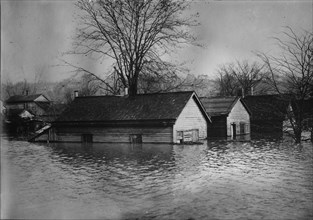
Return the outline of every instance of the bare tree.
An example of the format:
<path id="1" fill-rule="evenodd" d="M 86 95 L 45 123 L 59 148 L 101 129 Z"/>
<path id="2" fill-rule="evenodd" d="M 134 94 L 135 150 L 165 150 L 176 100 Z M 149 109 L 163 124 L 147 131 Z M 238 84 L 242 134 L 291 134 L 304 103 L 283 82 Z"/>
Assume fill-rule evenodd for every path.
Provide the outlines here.
<path id="1" fill-rule="evenodd" d="M 274 56 L 263 53 L 259 53 L 258 55 L 266 65 L 268 73 L 267 82 L 278 94 L 285 95 L 282 97 L 287 97 L 291 104 L 291 107 L 288 112 L 288 117 L 293 130 L 293 135 L 297 144 L 301 141 L 301 137 L 303 126 L 303 122 L 305 114 L 304 110 L 305 102 L 308 98 L 312 97 L 313 79 L 313 32 L 304 31 L 302 34 L 295 33 L 293 29 L 287 26 L 286 29 L 283 33 L 286 39 L 276 37 L 275 39 L 281 51 L 280 55 Z"/>
<path id="2" fill-rule="evenodd" d="M 189 7 L 191 1 L 173 0 L 97 0 L 93 1 L 87 0 L 80 0 L 77 4 L 78 8 L 84 13 L 80 16 L 80 24 L 73 51 L 69 54 L 95 56 L 100 59 L 107 58 L 111 58 L 114 63 L 114 69 L 110 75 L 112 77 L 118 77 L 117 82 L 129 88 L 129 95 L 136 95 L 138 91 L 138 86 L 139 80 L 142 75 L 147 74 L 148 67 L 152 64 L 156 67 L 162 67 L 166 66 L 170 69 L 172 65 L 162 60 L 163 54 L 168 54 L 181 44 L 189 44 L 195 42 L 195 38 L 189 34 L 189 27 L 197 24 L 194 19 L 194 15 L 183 14 L 185 10 Z M 107 82 L 110 77 L 102 80 L 106 87 L 112 86 Z M 92 75 L 97 76 L 96 74 L 89 72 Z M 79 70 L 86 70 L 82 68 Z"/>
<path id="3" fill-rule="evenodd" d="M 85 68 L 78 66 L 66 61 L 67 60 L 62 60 L 62 61 L 65 65 L 75 69 L 71 72 L 75 73 L 74 77 L 81 74 L 89 77 L 93 79 L 93 81 L 98 81 L 99 87 L 104 93 L 104 94 L 113 95 L 118 95 L 121 93 L 123 85 L 121 80 L 115 69 L 110 73 L 106 74 L 103 75 L 107 76 L 105 78 L 101 77 Z"/>
<path id="4" fill-rule="evenodd" d="M 39 82 L 31 83 L 25 79 L 22 81 L 21 81 L 14 83 L 10 82 L 12 81 L 7 81 L 3 86 L 3 90 L 5 91 L 4 98 L 6 99 L 10 97 L 10 96 L 19 95 L 31 95 L 36 93 L 39 85 Z"/>
<path id="5" fill-rule="evenodd" d="M 216 79 L 219 95 L 230 96 L 234 96 L 238 94 L 238 89 L 244 93 L 241 95 L 246 95 L 253 92 L 251 91 L 264 80 L 263 66 L 256 62 L 253 62 L 251 65 L 247 60 L 241 61 L 243 62 L 238 61 L 224 65 L 219 68 L 217 72 L 220 76 Z M 257 93 L 263 93 L 260 89 Z"/>
<path id="6" fill-rule="evenodd" d="M 100 89 L 100 84 L 99 80 L 91 75 L 85 74 L 81 77 L 80 83 L 80 87 L 79 85 L 80 90 L 79 92 L 81 96 L 91 96 L 96 94 Z"/>
<path id="7" fill-rule="evenodd" d="M 138 80 L 138 91 L 141 93 L 162 92 L 166 92 L 186 90 L 194 90 L 199 89 L 199 87 L 204 85 L 200 77 L 196 78 L 194 75 L 190 74 L 183 76 L 183 74 L 178 75 L 177 73 L 186 73 L 189 71 L 183 67 L 168 63 L 151 61 L 148 66 L 147 64 L 141 74 Z"/>
<path id="8" fill-rule="evenodd" d="M 236 79 L 235 80 L 235 76 L 232 75 L 230 70 L 227 66 L 223 65 L 218 71 L 219 76 L 216 80 L 216 85 L 219 97 L 220 96 L 236 96 L 237 94 L 238 88 L 240 87 Z"/>
<path id="9" fill-rule="evenodd" d="M 23 81 L 19 81 L 15 83 L 14 83 L 9 80 L 8 79 L 6 83 L 4 83 L 2 88 L 4 93 L 5 93 L 3 98 L 6 99 L 10 97 L 10 96 L 19 95 L 27 95 L 25 94 L 31 95 L 37 93 L 46 83 L 42 78 L 45 69 L 42 67 L 37 67 L 34 75 L 34 79 L 32 80 L 28 80 L 24 79 Z"/>

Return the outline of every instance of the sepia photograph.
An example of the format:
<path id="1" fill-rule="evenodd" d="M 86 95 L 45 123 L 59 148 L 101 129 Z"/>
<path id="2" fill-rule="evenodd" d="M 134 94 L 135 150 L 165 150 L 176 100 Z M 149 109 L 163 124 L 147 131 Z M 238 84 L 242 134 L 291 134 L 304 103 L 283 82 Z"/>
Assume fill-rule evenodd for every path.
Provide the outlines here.
<path id="1" fill-rule="evenodd" d="M 94 219 L 117 220 L 249 220 L 313 220 L 313 0 L 39 0 L 1 0 L 1 66 L 0 88 L 1 200 L 0 207 L 1 219 Z"/>

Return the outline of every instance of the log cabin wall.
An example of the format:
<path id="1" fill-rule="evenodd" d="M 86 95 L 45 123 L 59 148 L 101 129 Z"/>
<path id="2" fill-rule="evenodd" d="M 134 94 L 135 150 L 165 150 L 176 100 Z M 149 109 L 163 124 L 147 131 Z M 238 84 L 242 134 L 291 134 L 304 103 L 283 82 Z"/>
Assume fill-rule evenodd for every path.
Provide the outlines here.
<path id="1" fill-rule="evenodd" d="M 199 130 L 199 139 L 203 139 L 207 138 L 207 122 L 203 114 L 200 110 L 194 99 L 193 95 L 187 103 L 185 107 L 181 113 L 180 114 L 173 127 L 173 141 L 175 144 L 178 140 L 177 139 L 177 132 L 179 131 L 183 131 L 197 129 Z"/>
<path id="2" fill-rule="evenodd" d="M 250 132 L 250 116 L 248 112 L 239 99 L 238 100 L 234 106 L 233 107 L 227 118 L 227 136 L 231 136 L 232 132 L 231 124 L 235 123 L 236 125 L 236 133 L 239 134 L 249 134 Z M 240 124 L 244 124 L 244 132 L 241 132 L 241 129 Z"/>
<path id="3" fill-rule="evenodd" d="M 92 136 L 92 142 L 115 143 L 129 143 L 131 136 L 135 135 L 139 135 L 141 137 L 142 143 L 172 143 L 172 126 L 164 127 L 103 127 L 97 127 L 75 126 L 77 127 L 67 126 L 61 127 L 55 128 L 55 141 L 66 142 L 82 142 L 82 135 L 91 134 Z"/>

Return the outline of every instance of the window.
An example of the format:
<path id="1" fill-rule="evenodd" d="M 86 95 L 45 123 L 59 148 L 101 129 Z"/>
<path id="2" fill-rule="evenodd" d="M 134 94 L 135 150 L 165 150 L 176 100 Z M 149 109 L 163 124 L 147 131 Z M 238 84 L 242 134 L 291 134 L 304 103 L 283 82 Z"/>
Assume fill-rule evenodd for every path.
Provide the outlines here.
<path id="1" fill-rule="evenodd" d="M 240 134 L 245 134 L 245 123 L 241 122 L 240 123 Z"/>
<path id="2" fill-rule="evenodd" d="M 245 130 L 247 134 L 250 133 L 249 128 L 249 124 L 245 124 L 246 127 Z"/>
<path id="3" fill-rule="evenodd" d="M 92 143 L 93 142 L 93 138 L 92 134 L 82 134 L 81 139 L 82 142 L 85 143 Z"/>
<path id="4" fill-rule="evenodd" d="M 190 129 L 192 130 L 178 131 L 177 130 L 177 135 L 176 139 L 178 143 L 189 142 L 198 142 L 199 140 L 199 130 L 197 129 Z"/>
<path id="5" fill-rule="evenodd" d="M 183 143 L 183 131 L 177 131 L 177 138 L 176 136 L 177 142 L 181 143 L 182 141 Z"/>
<path id="6" fill-rule="evenodd" d="M 239 135 L 240 133 L 240 124 L 239 123 L 235 123 L 236 125 L 236 134 Z"/>

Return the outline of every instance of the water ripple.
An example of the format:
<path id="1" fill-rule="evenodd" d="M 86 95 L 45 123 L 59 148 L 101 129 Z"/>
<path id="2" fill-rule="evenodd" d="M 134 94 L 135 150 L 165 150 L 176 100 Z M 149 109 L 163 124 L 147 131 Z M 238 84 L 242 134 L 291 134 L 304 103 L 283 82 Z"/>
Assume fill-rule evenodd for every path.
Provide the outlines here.
<path id="1" fill-rule="evenodd" d="M 248 142 L 209 142 L 202 145 L 154 145 L 96 144 L 88 147 L 77 144 L 33 144 L 22 142 L 4 140 L 1 147 L 2 159 L 2 186 L 4 190 L 1 202 L 3 205 L 3 218 L 47 218 L 62 219 L 66 218 L 133 219 L 308 219 L 313 218 L 312 204 L 313 200 L 313 146 L 307 142 L 301 146 L 279 141 L 275 142 L 263 140 Z"/>

